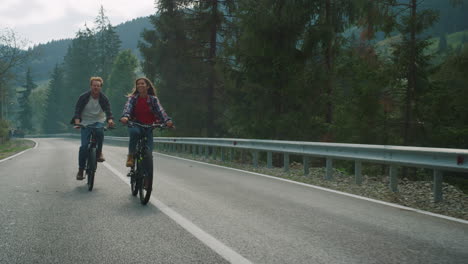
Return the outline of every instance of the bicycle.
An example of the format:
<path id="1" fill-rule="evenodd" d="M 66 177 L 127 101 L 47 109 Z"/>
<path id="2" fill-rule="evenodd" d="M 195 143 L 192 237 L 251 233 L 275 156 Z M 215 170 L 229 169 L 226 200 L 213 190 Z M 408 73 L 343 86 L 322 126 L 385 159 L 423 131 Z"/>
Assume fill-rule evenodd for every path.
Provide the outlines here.
<path id="1" fill-rule="evenodd" d="M 89 138 L 87 149 L 88 154 L 87 156 L 86 163 L 86 167 L 85 167 L 88 189 L 90 191 L 92 191 L 94 184 L 95 173 L 97 168 L 97 141 L 96 130 L 100 128 L 91 125 L 75 124 L 74 127 L 77 128 L 91 128 L 91 132 Z M 107 131 L 108 127 L 103 127 L 104 131 Z"/>
<path id="2" fill-rule="evenodd" d="M 134 163 L 129 172 L 126 176 L 130 177 L 131 192 L 133 196 L 139 195 L 140 201 L 142 205 L 146 205 L 150 198 L 152 192 L 153 174 L 153 160 L 152 151 L 148 147 L 146 143 L 147 141 L 147 136 L 148 129 L 152 130 L 156 128 L 162 129 L 166 127 L 164 124 L 156 124 L 146 125 L 130 121 L 128 121 L 128 127 L 138 126 L 144 129 L 144 132 L 140 134 L 136 146 L 136 151 L 134 155 Z"/>

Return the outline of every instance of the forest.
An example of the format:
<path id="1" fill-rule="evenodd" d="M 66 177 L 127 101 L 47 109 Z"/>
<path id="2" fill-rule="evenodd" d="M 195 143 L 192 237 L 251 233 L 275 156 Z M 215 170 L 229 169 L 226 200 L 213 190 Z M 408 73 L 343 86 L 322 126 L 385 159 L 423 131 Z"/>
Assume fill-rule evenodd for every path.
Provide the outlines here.
<path id="1" fill-rule="evenodd" d="M 465 97 L 468 93 L 468 20 L 465 15 L 468 11 L 468 3 L 460 0 L 242 0 L 158 0 L 154 15 L 149 18 L 150 23 L 140 32 L 135 28 L 129 28 L 138 53 L 129 45 L 123 45 L 115 26 L 111 25 L 103 7 L 98 11 L 94 27 L 78 30 L 75 38 L 66 42 L 63 59 L 55 64 L 45 80 L 36 79 L 33 65 L 37 57 L 31 50 L 20 52 L 8 47 L 8 35 L 2 35 L 0 63 L 1 125 L 3 134 L 11 127 L 23 130 L 30 134 L 45 134 L 69 132 L 73 130 L 69 124 L 78 96 L 89 89 L 90 76 L 101 76 L 104 80 L 103 92 L 110 98 L 114 115 L 120 117 L 126 97 L 138 76 L 146 76 L 154 82 L 162 105 L 175 122 L 177 129 L 169 132 L 170 136 L 197 137 L 224 137 L 392 145 L 456 148 L 468 148 L 468 107 Z M 126 135 L 126 129 L 121 127 L 110 133 L 116 135 Z M 8 64 L 7 56 L 18 56 L 14 65 Z M 14 71 L 18 64 L 23 64 L 25 71 Z"/>

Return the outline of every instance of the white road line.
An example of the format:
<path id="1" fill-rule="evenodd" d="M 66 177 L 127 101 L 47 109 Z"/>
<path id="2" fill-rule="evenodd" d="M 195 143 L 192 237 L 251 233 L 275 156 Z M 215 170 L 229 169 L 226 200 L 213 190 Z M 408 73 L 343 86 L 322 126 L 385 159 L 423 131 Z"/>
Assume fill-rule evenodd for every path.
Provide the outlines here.
<path id="1" fill-rule="evenodd" d="M 181 215 L 167 206 L 162 202 L 156 199 L 150 199 L 150 203 L 157 207 L 161 211 L 177 223 L 194 236 L 225 259 L 231 263 L 248 264 L 252 262 L 242 256 L 206 232 L 201 229 L 197 226 Z M 124 175 L 117 170 L 106 162 L 102 163 L 102 164 L 126 183 L 130 186 L 129 178 Z"/>
<path id="2" fill-rule="evenodd" d="M 29 148 L 12 156 L 10 156 L 0 160 L 0 163 L 8 160 L 18 156 L 32 149 L 36 149 L 38 147 L 39 143 L 37 141 L 30 139 L 28 140 L 30 140 L 34 142 L 35 142 L 35 146 L 33 148 Z"/>
<path id="3" fill-rule="evenodd" d="M 319 186 L 309 184 L 272 176 L 254 172 L 247 171 L 235 168 L 227 167 L 194 160 L 164 154 L 157 152 L 153 152 L 157 154 L 168 157 L 196 163 L 212 166 L 241 172 L 255 175 L 272 179 L 277 180 L 308 187 L 321 190 L 338 194 L 363 200 L 401 209 L 411 211 L 444 219 L 465 224 L 468 224 L 468 221 L 461 219 L 443 215 L 430 212 L 422 210 L 404 206 L 397 204 L 382 201 L 353 194 L 347 193 L 326 188 Z"/>

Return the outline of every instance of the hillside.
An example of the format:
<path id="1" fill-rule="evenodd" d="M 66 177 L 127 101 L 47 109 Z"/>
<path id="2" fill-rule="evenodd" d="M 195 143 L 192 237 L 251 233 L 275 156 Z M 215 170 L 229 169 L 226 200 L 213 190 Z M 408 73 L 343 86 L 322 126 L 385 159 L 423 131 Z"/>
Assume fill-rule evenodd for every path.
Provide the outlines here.
<path id="1" fill-rule="evenodd" d="M 38 81 L 50 79 L 48 78 L 55 65 L 62 63 L 72 39 L 63 39 L 59 40 L 54 40 L 44 44 L 40 44 L 32 48 L 33 54 L 34 54 L 28 66 L 30 66 L 35 80 Z M 121 48 L 122 50 L 127 49 L 131 49 L 138 58 L 141 58 L 137 46 L 141 33 L 145 28 L 148 29 L 152 28 L 152 24 L 150 22 L 149 17 L 142 17 L 117 25 L 116 27 L 116 31 L 122 41 Z"/>
<path id="2" fill-rule="evenodd" d="M 451 34 L 447 34 L 446 36 L 448 51 L 453 51 L 461 48 L 464 44 L 468 42 L 468 30 L 457 32 Z M 375 47 L 379 55 L 386 57 L 391 56 L 392 48 L 392 44 L 401 40 L 401 36 L 398 35 L 390 37 L 376 43 Z M 436 54 L 438 51 L 440 38 L 436 37 L 428 39 L 431 43 L 427 50 L 426 49 L 427 54 Z M 438 56 L 446 56 L 447 51 L 444 53 Z M 440 61 L 440 58 L 435 58 L 439 61 Z"/>

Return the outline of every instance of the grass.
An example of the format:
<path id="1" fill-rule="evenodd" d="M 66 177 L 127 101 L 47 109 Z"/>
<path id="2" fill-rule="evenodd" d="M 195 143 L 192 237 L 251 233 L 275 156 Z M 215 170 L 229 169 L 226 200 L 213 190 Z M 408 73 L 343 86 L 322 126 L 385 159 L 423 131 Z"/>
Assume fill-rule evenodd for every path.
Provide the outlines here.
<path id="1" fill-rule="evenodd" d="M 0 145 L 0 159 L 3 159 L 13 155 L 29 148 L 32 148 L 35 144 L 34 142 L 30 140 L 20 139 L 13 139 L 15 140 L 10 140 Z"/>

